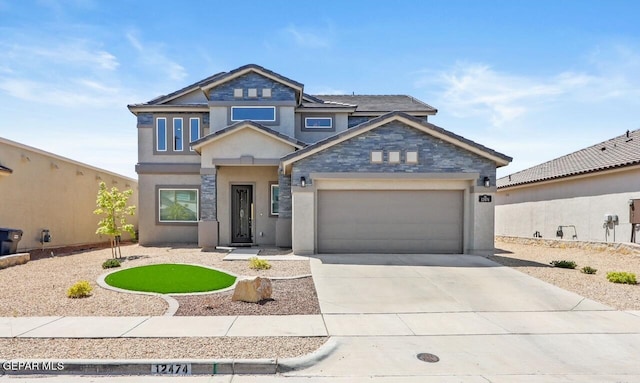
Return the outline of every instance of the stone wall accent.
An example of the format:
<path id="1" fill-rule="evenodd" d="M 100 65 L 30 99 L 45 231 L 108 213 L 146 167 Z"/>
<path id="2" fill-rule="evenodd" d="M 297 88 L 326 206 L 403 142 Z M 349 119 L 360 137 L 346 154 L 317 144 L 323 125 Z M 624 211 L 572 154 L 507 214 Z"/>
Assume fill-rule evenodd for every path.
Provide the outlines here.
<path id="1" fill-rule="evenodd" d="M 267 103 L 271 101 L 296 101 L 296 97 L 295 90 L 284 85 L 256 73 L 249 73 L 222 84 L 214 88 L 209 91 L 209 101 L 258 101 L 263 103 Z M 234 91 L 237 87 L 243 89 L 244 98 L 234 98 Z M 258 90 L 258 97 L 247 97 L 247 89 L 254 88 Z M 273 91 L 271 97 L 267 98 L 262 97 L 262 88 L 269 88 Z"/>
<path id="2" fill-rule="evenodd" d="M 402 173 L 469 173 L 478 172 L 480 176 L 475 185 L 482 186 L 484 176 L 490 176 L 491 184 L 495 185 L 496 166 L 494 162 L 457 146 L 434 137 L 398 121 L 393 121 L 331 147 L 314 155 L 294 163 L 291 178 L 293 186 L 299 186 L 300 177 L 304 176 L 309 184 L 313 183 L 309 173 L 318 172 L 357 172 Z M 370 153 L 374 150 L 383 150 L 383 163 L 370 163 Z M 405 151 L 417 151 L 419 159 L 417 164 L 405 163 Z M 388 163 L 388 151 L 401 151 L 401 163 Z"/>
<path id="3" fill-rule="evenodd" d="M 153 126 L 154 122 L 154 120 L 153 113 L 139 113 L 137 116 L 137 121 L 138 127 L 147 126 Z"/>
<path id="4" fill-rule="evenodd" d="M 216 184 L 217 180 L 217 174 L 203 174 L 201 177 L 201 183 L 200 210 L 201 220 L 217 220 L 217 188 Z"/>
<path id="5" fill-rule="evenodd" d="M 279 190 L 280 194 L 279 199 L 279 218 L 292 218 L 292 211 L 291 188 L 291 177 L 284 175 L 279 171 Z"/>

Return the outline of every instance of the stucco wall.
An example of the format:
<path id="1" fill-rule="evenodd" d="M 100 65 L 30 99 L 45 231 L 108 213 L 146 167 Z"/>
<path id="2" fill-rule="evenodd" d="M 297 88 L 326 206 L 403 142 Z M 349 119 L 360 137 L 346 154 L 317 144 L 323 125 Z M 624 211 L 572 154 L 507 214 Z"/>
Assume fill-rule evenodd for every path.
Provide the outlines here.
<path id="1" fill-rule="evenodd" d="M 108 241 L 108 237 L 102 237 L 95 234 L 100 217 L 94 214 L 99 183 L 103 180 L 109 188 L 114 186 L 122 190 L 131 189 L 135 192 L 129 200 L 131 205 L 138 205 L 138 184 L 135 180 L 5 139 L 0 138 L 0 165 L 12 169 L 12 174 L 0 176 L 0 227 L 21 229 L 24 233 L 17 250 L 22 251 L 42 247 L 40 241 L 42 229 L 50 230 L 52 242 L 45 244 L 45 248 L 85 244 Z M 138 219 L 137 214 L 128 220 L 137 227 Z"/>
<path id="2" fill-rule="evenodd" d="M 155 163 L 159 162 L 168 163 L 199 163 L 200 159 L 197 154 L 189 149 L 190 135 L 190 118 L 200 118 L 200 138 L 209 133 L 209 113 L 204 113 L 192 112 L 190 113 L 141 113 L 137 116 L 138 138 L 138 159 L 139 163 Z M 183 118 L 183 151 L 173 151 L 173 143 L 170 138 L 173 136 L 173 118 Z M 167 146 L 167 150 L 162 152 L 157 152 L 156 122 L 157 118 L 166 118 Z"/>
<path id="3" fill-rule="evenodd" d="M 505 236 L 532 237 L 537 230 L 544 238 L 555 239 L 558 225 L 576 225 L 577 239 L 583 241 L 594 241 L 613 242 L 615 228 L 615 242 L 630 242 L 631 226 L 629 222 L 629 199 L 640 199 L 640 166 L 622 171 L 617 171 L 581 178 L 525 187 L 499 190 L 496 197 L 495 234 Z M 619 225 L 604 226 L 604 214 L 616 214 L 619 218 Z M 564 229 L 565 239 L 572 239 L 573 229 Z"/>
<path id="4" fill-rule="evenodd" d="M 215 159 L 237 159 L 243 156 L 251 156 L 257 159 L 269 159 L 276 160 L 293 151 L 294 147 L 289 143 L 273 138 L 260 131 L 248 127 L 236 131 L 226 136 L 219 138 L 215 141 L 208 144 L 202 148 L 201 161 L 203 167 L 212 167 L 215 163 Z"/>
<path id="5" fill-rule="evenodd" d="M 139 208 L 139 243 L 142 245 L 150 245 L 164 243 L 197 243 L 198 239 L 198 222 L 178 223 L 158 223 L 158 217 L 159 207 L 157 187 L 195 188 L 200 189 L 201 177 L 199 174 L 180 175 L 170 174 L 139 174 L 139 191 L 140 195 Z"/>

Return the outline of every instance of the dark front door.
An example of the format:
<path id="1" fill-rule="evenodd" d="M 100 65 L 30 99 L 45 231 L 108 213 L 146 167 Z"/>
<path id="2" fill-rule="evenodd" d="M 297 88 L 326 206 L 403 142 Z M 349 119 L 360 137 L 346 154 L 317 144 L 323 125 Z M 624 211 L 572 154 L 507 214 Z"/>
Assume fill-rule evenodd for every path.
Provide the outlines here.
<path id="1" fill-rule="evenodd" d="M 252 221 L 253 199 L 253 187 L 250 185 L 232 185 L 231 189 L 232 195 L 232 243 L 252 243 Z"/>

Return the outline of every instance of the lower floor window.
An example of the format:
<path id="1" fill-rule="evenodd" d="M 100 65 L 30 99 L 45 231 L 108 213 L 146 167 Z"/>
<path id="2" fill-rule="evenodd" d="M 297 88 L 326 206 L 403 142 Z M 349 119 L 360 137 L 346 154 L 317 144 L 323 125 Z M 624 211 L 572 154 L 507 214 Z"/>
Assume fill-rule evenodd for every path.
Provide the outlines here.
<path id="1" fill-rule="evenodd" d="M 159 189 L 159 222 L 197 222 L 198 218 L 199 206 L 198 189 Z"/>
<path id="2" fill-rule="evenodd" d="M 273 215 L 278 215 L 279 213 L 279 185 L 277 184 L 271 184 L 271 188 L 270 207 L 270 214 Z"/>

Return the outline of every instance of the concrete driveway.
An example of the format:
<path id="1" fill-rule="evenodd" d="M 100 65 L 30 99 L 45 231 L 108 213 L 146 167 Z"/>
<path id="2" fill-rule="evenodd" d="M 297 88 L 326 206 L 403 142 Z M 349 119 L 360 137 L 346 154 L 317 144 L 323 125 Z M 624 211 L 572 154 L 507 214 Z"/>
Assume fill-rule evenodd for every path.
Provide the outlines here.
<path id="1" fill-rule="evenodd" d="M 290 372 L 287 377 L 307 377 L 324 381 L 321 377 L 344 378 L 350 381 L 363 381 L 369 378 L 427 382 L 631 382 L 640 381 L 640 313 L 621 312 L 536 279 L 478 256 L 460 255 L 345 255 L 316 255 L 310 263 L 327 331 L 332 337 L 333 350 L 310 367 Z M 435 354 L 440 360 L 434 364 L 417 360 L 418 353 Z"/>

